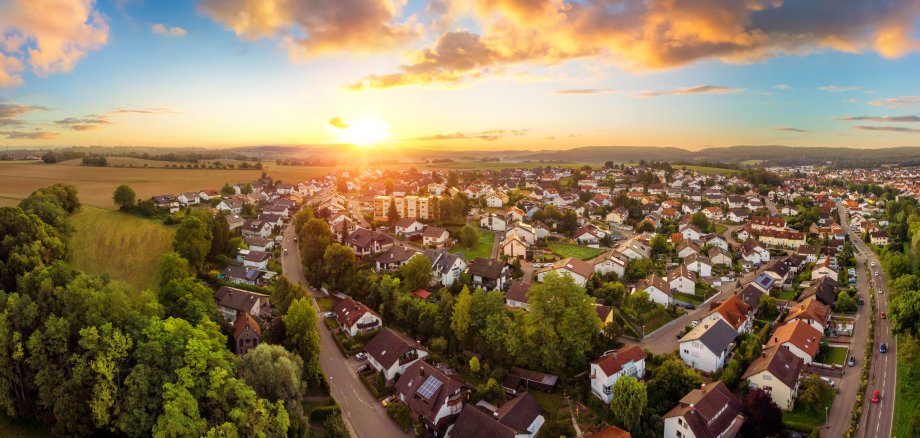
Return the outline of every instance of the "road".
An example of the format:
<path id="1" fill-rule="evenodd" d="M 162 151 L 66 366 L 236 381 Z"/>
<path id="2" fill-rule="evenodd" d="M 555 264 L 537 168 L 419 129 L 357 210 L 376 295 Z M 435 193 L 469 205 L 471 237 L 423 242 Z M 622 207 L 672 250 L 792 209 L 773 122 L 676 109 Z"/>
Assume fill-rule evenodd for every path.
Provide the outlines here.
<path id="1" fill-rule="evenodd" d="M 857 436 L 879 438 L 891 436 L 895 399 L 895 384 L 897 369 L 897 349 L 895 338 L 891 332 L 888 320 L 877 318 L 875 326 L 872 365 L 869 375 L 869 382 L 867 387 L 860 426 Z M 877 312 L 887 312 L 888 307 L 887 280 L 878 258 L 862 240 L 860 234 L 851 230 L 845 219 L 845 207 L 839 206 L 841 218 L 858 253 L 862 254 L 869 262 L 870 276 L 869 280 L 877 302 Z M 878 390 L 882 400 L 877 404 L 871 403 L 871 393 Z M 888 348 L 887 353 L 880 353 L 877 346 L 884 342 Z M 879 289 L 884 293 L 876 293 Z M 830 434 L 826 436 L 842 436 Z M 860 343 L 857 339 L 853 343 Z M 848 416 L 845 420 L 850 421 Z"/>
<path id="2" fill-rule="evenodd" d="M 323 316 L 317 304 L 319 332 L 321 338 L 320 367 L 328 379 L 332 395 L 342 409 L 343 417 L 352 436 L 361 438 L 380 437 L 408 437 L 389 418 L 380 403 L 369 392 L 359 379 L 356 369 L 361 365 L 357 361 L 343 356 L 338 348 L 332 335 L 322 322 Z M 322 296 L 320 292 L 310 288 L 303 275 L 297 242 L 294 241 L 293 227 L 287 226 L 284 234 L 283 247 L 289 249 L 288 254 L 282 256 L 283 273 L 293 282 L 301 284 L 310 291 L 314 298 Z"/>

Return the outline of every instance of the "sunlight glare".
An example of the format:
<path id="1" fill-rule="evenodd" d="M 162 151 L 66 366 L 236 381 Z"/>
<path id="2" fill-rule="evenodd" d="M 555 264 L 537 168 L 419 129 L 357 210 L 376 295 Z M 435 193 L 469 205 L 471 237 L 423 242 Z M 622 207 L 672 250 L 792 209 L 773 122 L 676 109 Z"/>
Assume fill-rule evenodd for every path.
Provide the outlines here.
<path id="1" fill-rule="evenodd" d="M 389 126 L 381 120 L 374 118 L 365 118 L 350 123 L 348 127 L 342 130 L 340 137 L 340 142 L 348 144 L 352 144 L 359 147 L 372 147 L 390 139 Z"/>

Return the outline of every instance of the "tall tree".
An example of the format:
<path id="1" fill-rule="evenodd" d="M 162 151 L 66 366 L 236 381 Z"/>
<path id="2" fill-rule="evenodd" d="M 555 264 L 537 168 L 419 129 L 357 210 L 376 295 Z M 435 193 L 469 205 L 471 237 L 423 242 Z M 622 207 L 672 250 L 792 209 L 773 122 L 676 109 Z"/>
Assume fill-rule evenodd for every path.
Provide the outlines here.
<path id="1" fill-rule="evenodd" d="M 314 287 L 321 287 L 324 278 L 323 263 L 323 259 L 326 249 L 333 241 L 331 231 L 327 223 L 323 220 L 314 218 L 307 221 L 303 227 L 299 235 L 300 249 L 302 262 L 307 280 Z"/>
<path id="2" fill-rule="evenodd" d="M 346 290 L 347 284 L 351 278 L 356 265 L 355 253 L 349 248 L 338 243 L 333 243 L 326 247 L 323 257 L 323 270 L 325 281 L 331 290 L 336 291 L 341 291 Z"/>
<path id="3" fill-rule="evenodd" d="M 126 210 L 134 206 L 136 199 L 136 195 L 133 189 L 126 185 L 119 185 L 113 193 L 113 200 L 116 206 L 117 206 L 122 210 Z"/>
<path id="4" fill-rule="evenodd" d="M 567 366 L 578 370 L 587 364 L 587 356 L 600 330 L 600 322 L 595 309 L 594 301 L 587 294 L 584 288 L 578 286 L 569 275 L 561 276 L 553 273 L 544 276 L 544 282 L 531 287 L 528 293 L 528 303 L 531 309 L 528 314 L 530 330 L 539 341 L 539 364 L 545 369 L 555 372 L 562 372 Z"/>
<path id="5" fill-rule="evenodd" d="M 472 296 L 468 288 L 464 287 L 458 296 L 454 305 L 450 326 L 457 340 L 463 345 L 467 342 L 471 323 Z"/>
<path id="6" fill-rule="evenodd" d="M 307 388 L 307 384 L 303 379 L 304 374 L 303 361 L 298 354 L 288 351 L 282 346 L 263 343 L 248 352 L 242 357 L 238 368 L 240 377 L 255 390 L 260 397 L 270 400 L 282 400 L 290 416 L 295 430 L 305 432 L 308 425 L 303 415 L 303 398 Z"/>
<path id="7" fill-rule="evenodd" d="M 287 276 L 282 275 L 277 277 L 272 288 L 271 301 L 274 308 L 278 310 L 279 314 L 283 316 L 288 312 L 289 307 L 294 300 L 308 297 L 303 287 L 288 280 Z"/>
<path id="8" fill-rule="evenodd" d="M 398 269 L 403 279 L 403 285 L 406 291 L 410 292 L 427 287 L 431 281 L 431 261 L 425 256 L 418 254 L 410 259 Z"/>
<path id="9" fill-rule="evenodd" d="M 752 389 L 744 399 L 742 411 L 745 417 L 745 421 L 742 427 L 742 437 L 761 438 L 780 436 L 782 429 L 782 412 L 773 400 L 769 393 L 761 389 Z"/>
<path id="10" fill-rule="evenodd" d="M 211 248 L 211 241 L 212 237 L 210 227 L 196 216 L 187 216 L 180 224 L 176 234 L 173 246 L 176 252 L 188 261 L 191 268 L 196 271 L 201 269 L 204 265 L 205 259 Z"/>
<path id="11" fill-rule="evenodd" d="M 304 373 L 311 380 L 318 381 L 320 374 L 319 362 L 320 340 L 317 324 L 317 316 L 315 308 L 310 298 L 301 298 L 292 303 L 283 319 L 287 335 L 286 347 L 299 354 L 304 362 Z"/>
<path id="12" fill-rule="evenodd" d="M 686 366 L 679 358 L 672 356 L 665 360 L 654 372 L 647 384 L 648 398 L 652 407 L 657 413 L 662 414 L 673 407 L 683 395 L 695 388 L 699 388 L 703 381 L 699 372 Z"/>
<path id="13" fill-rule="evenodd" d="M 210 255 L 215 256 L 228 253 L 231 249 L 231 233 L 228 221 L 224 213 L 219 211 L 212 221 L 212 237 L 211 242 Z"/>
<path id="14" fill-rule="evenodd" d="M 648 400 L 645 384 L 630 376 L 622 376 L 615 383 L 612 389 L 612 397 L 610 406 L 615 422 L 621 426 L 626 430 L 634 433 L 638 432 Z"/>

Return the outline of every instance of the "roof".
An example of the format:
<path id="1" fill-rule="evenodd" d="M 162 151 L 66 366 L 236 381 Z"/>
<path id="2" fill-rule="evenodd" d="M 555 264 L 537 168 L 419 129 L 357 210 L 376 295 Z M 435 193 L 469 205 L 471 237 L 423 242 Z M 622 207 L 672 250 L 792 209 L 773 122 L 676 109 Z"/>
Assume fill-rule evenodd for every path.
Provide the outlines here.
<path id="1" fill-rule="evenodd" d="M 408 227 L 418 222 L 415 218 L 401 218 L 395 222 L 395 227 L 404 228 Z"/>
<path id="2" fill-rule="evenodd" d="M 460 413 L 456 421 L 450 431 L 450 438 L 480 438 L 484 437 L 507 438 L 513 438 L 518 434 L 516 430 L 499 422 L 489 413 L 483 408 L 467 405 Z"/>
<path id="3" fill-rule="evenodd" d="M 731 437 L 736 435 L 745 418 L 740 415 L 742 405 L 735 395 L 720 381 L 712 383 L 703 385 L 700 389 L 695 389 L 683 397 L 678 404 L 667 413 L 663 418 L 683 417 L 695 436 L 700 438 Z"/>
<path id="4" fill-rule="evenodd" d="M 515 281 L 511 283 L 511 284 L 506 294 L 506 299 L 523 303 L 527 303 L 527 293 L 532 285 L 521 281 Z"/>
<path id="5" fill-rule="evenodd" d="M 772 287 L 776 280 L 771 276 L 765 273 L 761 273 L 753 282 L 764 290 L 769 291 L 771 287 Z"/>
<path id="6" fill-rule="evenodd" d="M 607 428 L 596 432 L 591 434 L 585 435 L 586 438 L 631 438 L 631 434 L 629 432 L 619 428 L 615 426 L 608 426 Z"/>
<path id="7" fill-rule="evenodd" d="M 474 275 L 490 279 L 498 279 L 501 275 L 505 266 L 504 262 L 497 260 L 478 257 L 470 262 L 468 272 L 470 275 Z"/>
<path id="8" fill-rule="evenodd" d="M 827 321 L 830 314 L 830 308 L 826 305 L 817 300 L 816 296 L 810 296 L 800 302 L 795 304 L 789 311 L 785 320 L 787 322 L 797 319 L 808 319 L 821 322 L 822 324 Z"/>
<path id="9" fill-rule="evenodd" d="M 413 256 L 419 252 L 414 249 L 402 246 L 395 245 L 376 257 L 376 262 L 381 263 L 400 263 L 408 260 Z"/>
<path id="10" fill-rule="evenodd" d="M 686 334 L 679 342 L 682 343 L 697 340 L 701 342 L 709 350 L 717 354 L 727 349 L 730 343 L 737 337 L 738 333 L 736 329 L 722 319 L 718 319 L 713 323 L 703 322 Z"/>
<path id="11" fill-rule="evenodd" d="M 262 300 L 268 302 L 270 296 L 267 295 L 248 291 L 227 286 L 221 286 L 215 293 L 215 299 L 218 305 L 239 311 L 247 311 L 253 308 L 257 301 Z"/>
<path id="12" fill-rule="evenodd" d="M 248 326 L 256 335 L 261 336 L 261 329 L 258 323 L 248 311 L 243 311 L 236 319 L 234 322 L 234 329 L 233 327 L 234 338 L 238 338 L 243 333 Z"/>
<path id="13" fill-rule="evenodd" d="M 271 254 L 267 252 L 250 250 L 245 259 L 246 261 L 255 262 L 260 262 L 265 261 L 271 259 Z"/>
<path id="14" fill-rule="evenodd" d="M 742 379 L 747 379 L 752 376 L 760 373 L 767 370 L 774 377 L 790 388 L 794 388 L 799 376 L 805 367 L 804 360 L 795 355 L 790 349 L 779 346 L 774 346 L 763 351 L 759 357 L 752 361 L 750 365 L 742 377 Z"/>
<path id="15" fill-rule="evenodd" d="M 445 228 L 430 226 L 425 229 L 423 233 L 422 232 L 423 237 L 435 238 L 439 238 L 447 231 Z"/>
<path id="16" fill-rule="evenodd" d="M 646 356 L 643 350 L 637 345 L 632 345 L 603 356 L 591 362 L 593 364 L 597 364 L 606 375 L 609 376 L 616 374 L 629 364 L 638 362 L 644 360 Z"/>
<path id="17" fill-rule="evenodd" d="M 652 274 L 652 275 L 646 278 L 639 281 L 635 286 L 635 290 L 640 291 L 646 290 L 650 287 L 654 287 L 658 289 L 662 292 L 666 294 L 670 294 L 670 286 L 668 282 L 661 277 L 656 274 Z"/>
<path id="18" fill-rule="evenodd" d="M 346 327 L 350 327 L 357 323 L 365 313 L 370 313 L 378 318 L 380 318 L 378 314 L 366 305 L 346 296 L 346 297 L 334 303 L 332 311 L 336 314 L 336 318 L 340 324 Z"/>
<path id="19" fill-rule="evenodd" d="M 466 388 L 463 383 L 446 375 L 432 365 L 420 360 L 410 365 L 396 383 L 395 388 L 401 395 L 411 410 L 435 426 L 434 420 L 438 412 L 449 396 Z"/>
<path id="20" fill-rule="evenodd" d="M 672 281 L 680 277 L 684 277 L 696 282 L 697 278 L 695 273 L 689 270 L 685 264 L 681 264 L 673 269 L 668 273 L 668 282 Z"/>
<path id="21" fill-rule="evenodd" d="M 426 290 L 422 289 L 419 289 L 415 291 L 414 290 L 413 294 L 424 300 L 425 299 L 426 299 L 433 294 L 432 293 Z"/>
<path id="22" fill-rule="evenodd" d="M 385 327 L 372 339 L 365 346 L 364 351 L 385 369 L 389 369 L 394 364 L 406 353 L 417 348 L 417 344 L 403 335 Z"/>
<path id="23" fill-rule="evenodd" d="M 528 392 L 525 392 L 500 406 L 495 413 L 500 423 L 522 433 L 527 431 L 529 427 L 540 414 L 541 410 L 540 405 Z"/>
<path id="24" fill-rule="evenodd" d="M 740 300 L 753 309 L 759 308 L 760 302 L 764 292 L 752 284 L 748 284 L 748 285 L 738 292 L 736 294 Z"/>
<path id="25" fill-rule="evenodd" d="M 773 335 L 766 344 L 766 348 L 787 343 L 794 345 L 812 357 L 817 354 L 823 333 L 813 327 L 806 322 L 801 320 L 797 320 L 780 326 L 776 329 Z"/>
<path id="26" fill-rule="evenodd" d="M 382 233 L 362 228 L 359 228 L 347 236 L 346 243 L 358 247 L 366 247 L 374 241 L 378 241 L 382 244 L 392 243 L 394 241 L 392 237 Z"/>
<path id="27" fill-rule="evenodd" d="M 558 260 L 550 267 L 541 269 L 540 272 L 544 272 L 560 270 L 567 270 L 577 274 L 585 278 L 590 278 L 593 273 L 593 266 L 589 263 L 573 257 L 569 257 L 569 258 Z"/>
<path id="28" fill-rule="evenodd" d="M 722 316 L 722 319 L 729 323 L 737 330 L 747 319 L 747 314 L 751 311 L 751 307 L 746 304 L 736 295 L 732 295 L 716 306 L 710 314 L 717 312 Z"/>

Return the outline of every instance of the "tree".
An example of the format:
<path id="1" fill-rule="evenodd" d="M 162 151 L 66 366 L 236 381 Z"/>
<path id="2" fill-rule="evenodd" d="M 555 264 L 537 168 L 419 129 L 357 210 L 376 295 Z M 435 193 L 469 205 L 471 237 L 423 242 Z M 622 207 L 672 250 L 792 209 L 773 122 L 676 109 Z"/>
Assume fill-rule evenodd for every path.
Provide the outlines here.
<path id="1" fill-rule="evenodd" d="M 797 402 L 810 413 L 817 414 L 825 407 L 824 402 L 825 399 L 824 394 L 831 390 L 830 385 L 815 374 L 808 374 L 802 381 L 799 392 Z"/>
<path id="2" fill-rule="evenodd" d="M 187 216 L 182 222 L 177 230 L 173 246 L 175 250 L 179 255 L 188 260 L 190 267 L 197 271 L 203 267 L 205 259 L 211 248 L 211 242 L 212 236 L 210 227 L 195 216 Z"/>
<path id="3" fill-rule="evenodd" d="M 552 372 L 559 372 L 568 367 L 575 369 L 583 368 L 587 363 L 587 355 L 592 347 L 592 343 L 599 334 L 600 322 L 595 309 L 594 301 L 588 297 L 585 289 L 577 285 L 569 275 L 560 276 L 555 273 L 548 273 L 542 283 L 531 287 L 528 293 L 528 302 L 530 309 L 528 315 L 528 332 L 533 334 L 534 343 L 537 347 L 537 365 Z"/>
<path id="4" fill-rule="evenodd" d="M 310 298 L 301 298 L 292 302 L 283 320 L 287 335 L 286 346 L 291 350 L 299 354 L 303 360 L 304 374 L 313 381 L 318 381 L 320 377 L 319 361 L 320 339 L 318 331 L 316 311 Z"/>
<path id="5" fill-rule="evenodd" d="M 711 224 L 709 220 L 703 212 L 695 212 L 691 217 L 691 223 L 696 226 L 701 230 L 705 232 L 709 231 Z"/>
<path id="6" fill-rule="evenodd" d="M 746 420 L 742 426 L 742 437 L 761 438 L 780 436 L 782 429 L 782 412 L 773 400 L 770 394 L 761 389 L 752 389 L 744 399 L 742 410 Z"/>
<path id="7" fill-rule="evenodd" d="M 459 238 L 461 246 L 465 248 L 471 248 L 477 244 L 478 238 L 478 231 L 474 228 L 467 225 L 462 228 L 460 232 L 460 238 Z"/>
<path id="8" fill-rule="evenodd" d="M 113 193 L 113 200 L 116 206 L 117 206 L 122 210 L 127 210 L 134 206 L 136 198 L 136 194 L 132 188 L 126 185 L 119 185 Z"/>
<path id="9" fill-rule="evenodd" d="M 212 235 L 210 255 L 215 256 L 228 253 L 235 249 L 231 244 L 231 231 L 226 216 L 223 212 L 219 212 L 213 219 L 212 224 Z"/>
<path id="10" fill-rule="evenodd" d="M 648 398 L 651 402 L 650 406 L 659 414 L 663 414 L 673 407 L 683 396 L 693 389 L 699 388 L 703 381 L 699 372 L 686 366 L 679 357 L 671 356 L 666 359 L 655 371 L 647 384 Z"/>
<path id="11" fill-rule="evenodd" d="M 420 254 L 412 257 L 404 264 L 399 269 L 400 276 L 403 278 L 403 284 L 406 291 L 410 292 L 427 287 L 431 281 L 431 270 L 432 268 L 431 261 L 426 257 Z"/>
<path id="12" fill-rule="evenodd" d="M 0 290 L 15 291 L 18 277 L 38 267 L 63 259 L 66 253 L 65 245 L 58 230 L 44 222 L 37 216 L 33 214 L 28 214 L 18 207 L 0 207 L 0 237 L 0 256 Z"/>
<path id="13" fill-rule="evenodd" d="M 235 194 L 235 190 L 229 183 L 225 183 L 221 189 L 220 192 L 222 196 L 222 197 L 227 198 L 234 195 Z"/>
<path id="14" fill-rule="evenodd" d="M 646 391 L 646 386 L 633 377 L 629 376 L 621 376 L 615 383 L 612 389 L 612 396 L 610 406 L 615 422 L 626 430 L 633 433 L 637 433 L 642 421 L 642 414 L 645 410 L 648 400 L 648 395 Z"/>
<path id="15" fill-rule="evenodd" d="M 474 375 L 478 375 L 480 370 L 480 364 L 479 359 L 475 356 L 473 356 L 469 361 L 469 368 L 470 372 Z"/>
<path id="16" fill-rule="evenodd" d="M 666 254 L 670 249 L 670 247 L 666 237 L 662 234 L 658 234 L 652 239 L 651 244 L 652 255 L 657 255 Z"/>
<path id="17" fill-rule="evenodd" d="M 490 377 L 483 386 L 481 392 L 480 390 L 480 395 L 485 399 L 492 403 L 497 404 L 505 400 L 504 399 L 505 392 L 494 378 Z"/>
<path id="18" fill-rule="evenodd" d="M 888 312 L 891 318 L 892 330 L 897 334 L 905 333 L 914 336 L 920 335 L 920 291 L 909 291 L 902 292 L 890 298 Z"/>
<path id="19" fill-rule="evenodd" d="M 249 183 L 247 183 L 241 190 L 241 194 L 247 195 L 252 193 L 253 192 L 253 188 L 251 184 Z M 246 164 L 248 163 L 243 163 Z"/>
<path id="20" fill-rule="evenodd" d="M 325 276 L 325 281 L 329 288 L 334 291 L 341 291 L 346 289 L 346 284 L 350 279 L 355 268 L 355 253 L 349 248 L 338 243 L 333 243 L 327 246 L 323 256 L 323 269 Z"/>
<path id="21" fill-rule="evenodd" d="M 458 296 L 454 305 L 450 326 L 455 336 L 461 345 L 465 345 L 468 340 L 469 331 L 471 323 L 472 296 L 468 288 L 464 287 Z"/>
<path id="22" fill-rule="evenodd" d="M 842 291 L 838 294 L 838 298 L 835 304 L 835 310 L 839 312 L 851 312 L 856 310 L 856 304 L 855 302 L 846 291 Z"/>
<path id="23" fill-rule="evenodd" d="M 288 411 L 296 430 L 303 430 L 308 426 L 302 410 L 303 398 L 307 388 L 307 384 L 303 379 L 304 374 L 303 361 L 300 356 L 279 345 L 270 345 L 263 342 L 254 349 L 250 350 L 241 358 L 238 369 L 239 376 L 261 397 L 270 400 L 281 400 Z"/>
<path id="24" fill-rule="evenodd" d="M 645 278 L 650 274 L 651 274 L 654 268 L 654 263 L 651 259 L 645 258 L 631 260 L 628 264 L 624 274 L 624 279 L 628 281 L 636 281 Z"/>
<path id="25" fill-rule="evenodd" d="M 302 228 L 299 234 L 300 251 L 303 265 L 306 277 L 309 283 L 315 287 L 321 287 L 324 278 L 323 259 L 326 249 L 333 241 L 331 231 L 326 222 L 321 219 L 314 218 L 307 221 Z"/>
<path id="26" fill-rule="evenodd" d="M 388 208 L 387 215 L 387 222 L 388 226 L 392 229 L 400 217 L 396 209 L 396 205 L 395 201 L 391 200 Z"/>
<path id="27" fill-rule="evenodd" d="M 655 230 L 655 226 L 652 222 L 648 221 L 642 221 L 637 228 L 637 233 L 652 232 L 656 231 Z"/>
<path id="28" fill-rule="evenodd" d="M 762 318 L 770 320 L 774 319 L 778 314 L 778 309 L 776 303 L 776 298 L 768 295 L 766 295 L 762 298 L 760 307 Z"/>
<path id="29" fill-rule="evenodd" d="M 303 287 L 288 280 L 287 276 L 282 275 L 275 278 L 277 278 L 272 288 L 271 302 L 274 308 L 277 309 L 280 315 L 286 315 L 292 302 L 299 299 L 307 297 L 306 292 Z"/>

